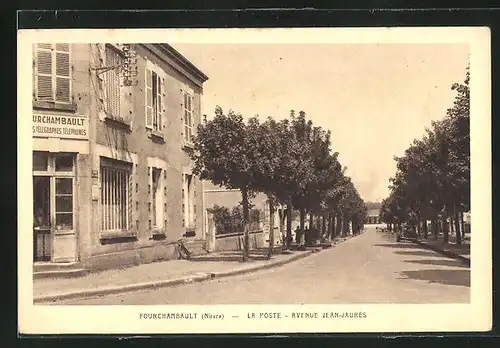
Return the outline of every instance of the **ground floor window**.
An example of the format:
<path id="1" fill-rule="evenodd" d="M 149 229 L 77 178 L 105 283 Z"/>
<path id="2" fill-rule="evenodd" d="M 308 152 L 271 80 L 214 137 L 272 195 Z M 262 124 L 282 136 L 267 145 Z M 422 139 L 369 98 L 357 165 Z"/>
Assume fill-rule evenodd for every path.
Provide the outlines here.
<path id="1" fill-rule="evenodd" d="M 162 180 L 162 174 L 163 170 L 160 168 L 151 167 L 151 178 L 152 188 L 151 192 L 152 218 L 152 227 L 158 229 L 163 227 L 163 199 Z"/>
<path id="2" fill-rule="evenodd" d="M 195 225 L 195 201 L 194 180 L 194 176 L 190 174 L 183 174 L 183 193 L 184 223 L 185 228 L 193 228 Z"/>
<path id="3" fill-rule="evenodd" d="M 130 208 L 129 199 L 131 194 L 129 184 L 130 186 L 131 165 L 122 162 L 110 160 L 105 160 L 101 159 L 101 227 L 103 231 L 123 231 L 129 229 Z"/>

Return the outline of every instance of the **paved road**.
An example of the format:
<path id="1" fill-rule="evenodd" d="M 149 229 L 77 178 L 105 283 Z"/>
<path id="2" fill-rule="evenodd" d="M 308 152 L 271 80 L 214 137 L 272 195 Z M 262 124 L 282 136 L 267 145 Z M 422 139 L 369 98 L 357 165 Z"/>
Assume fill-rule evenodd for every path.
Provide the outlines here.
<path id="1" fill-rule="evenodd" d="M 458 261 L 444 257 L 436 253 L 408 242 L 397 243 L 385 233 L 369 228 L 365 233 L 327 250 L 304 259 L 276 268 L 255 273 L 169 288 L 80 300 L 62 301 L 57 304 L 75 304 L 98 305 L 117 304 L 122 305 L 189 304 L 270 304 L 371 303 L 466 303 L 470 301 L 470 269 Z"/>

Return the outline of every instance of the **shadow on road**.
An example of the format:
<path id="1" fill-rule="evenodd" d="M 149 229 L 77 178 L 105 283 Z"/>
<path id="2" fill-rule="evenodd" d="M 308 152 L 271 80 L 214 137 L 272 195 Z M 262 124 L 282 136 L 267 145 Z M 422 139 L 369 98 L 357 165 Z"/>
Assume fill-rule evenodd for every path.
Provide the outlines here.
<path id="1" fill-rule="evenodd" d="M 422 256 L 428 257 L 433 256 L 438 256 L 440 255 L 432 251 L 418 250 L 412 250 L 410 251 L 395 251 L 395 254 L 403 255 Z"/>
<path id="2" fill-rule="evenodd" d="M 403 262 L 410 263 L 429 265 L 440 266 L 459 267 L 464 268 L 469 268 L 469 266 L 468 266 L 463 263 L 453 260 L 441 259 L 433 259 L 429 260 L 406 260 Z"/>
<path id="3" fill-rule="evenodd" d="M 403 243 L 392 243 L 378 244 L 374 244 L 374 246 L 387 247 L 398 249 L 412 249 L 417 250 L 422 249 L 421 247 L 415 244 L 411 243 L 407 243 L 401 242 Z"/>
<path id="4" fill-rule="evenodd" d="M 221 255 L 219 256 L 198 256 L 192 257 L 188 260 L 190 261 L 197 262 L 216 262 L 225 261 L 242 262 L 243 255 Z M 257 261 L 268 260 L 267 256 L 261 255 L 250 255 L 249 257 L 249 261 Z"/>
<path id="5" fill-rule="evenodd" d="M 430 283 L 439 283 L 447 285 L 461 286 L 470 287 L 470 270 L 419 270 L 417 271 L 404 271 L 400 273 L 405 277 L 398 279 L 411 279 L 427 281 Z"/>

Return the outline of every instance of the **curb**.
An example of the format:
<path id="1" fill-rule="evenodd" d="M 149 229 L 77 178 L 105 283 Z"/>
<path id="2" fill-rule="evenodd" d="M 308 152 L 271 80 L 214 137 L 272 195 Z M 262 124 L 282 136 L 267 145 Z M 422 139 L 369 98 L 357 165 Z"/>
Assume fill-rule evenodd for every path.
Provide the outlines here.
<path id="1" fill-rule="evenodd" d="M 244 274 L 270 268 L 278 267 L 309 256 L 320 251 L 306 251 L 286 259 L 266 264 L 248 267 L 241 269 L 232 270 L 223 272 L 216 272 L 202 273 L 175 279 L 164 280 L 152 282 L 131 284 L 120 286 L 116 286 L 104 288 L 82 290 L 66 293 L 45 295 L 33 298 L 33 303 L 36 304 L 64 300 L 93 297 L 144 290 L 157 289 L 165 287 L 170 287 L 192 283 L 199 282 L 225 277 Z"/>
<path id="2" fill-rule="evenodd" d="M 414 239 L 407 239 L 410 241 L 414 243 L 425 247 L 448 257 L 456 259 L 461 261 L 467 265 L 470 266 L 470 258 L 465 257 L 454 252 L 448 250 L 442 249 L 418 240 Z"/>
<path id="3" fill-rule="evenodd" d="M 194 275 L 175 279 L 163 280 L 152 282 L 131 284 L 104 288 L 81 290 L 68 293 L 46 295 L 32 298 L 34 303 L 54 302 L 58 300 L 64 300 L 99 296 L 129 292 L 141 290 L 146 290 L 179 285 L 203 281 L 211 278 L 210 274 L 202 273 L 203 274 Z"/>
<path id="4" fill-rule="evenodd" d="M 217 278 L 227 277 L 228 276 L 239 275 L 253 272 L 270 268 L 278 267 L 309 256 L 320 251 L 306 251 L 299 254 L 293 256 L 288 259 L 281 260 L 273 263 L 265 264 L 241 269 L 233 270 L 222 272 L 217 272 L 209 273 L 212 279 Z"/>

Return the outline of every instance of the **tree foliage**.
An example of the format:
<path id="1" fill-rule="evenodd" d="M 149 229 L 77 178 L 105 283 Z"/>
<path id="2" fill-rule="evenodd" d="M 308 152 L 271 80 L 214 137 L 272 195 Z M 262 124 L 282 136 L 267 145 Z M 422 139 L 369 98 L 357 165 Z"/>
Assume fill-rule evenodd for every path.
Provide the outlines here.
<path id="1" fill-rule="evenodd" d="M 338 159 L 338 153 L 331 151 L 331 133 L 307 119 L 305 112 L 300 111 L 297 117 L 292 109 L 289 119 L 276 120 L 271 117 L 262 122 L 256 117 L 252 117 L 245 123 L 242 116 L 231 111 L 226 114 L 217 106 L 214 118 L 198 126 L 193 148 L 187 151 L 195 163 L 193 173 L 220 186 L 241 191 L 244 220 L 248 226 L 248 209 L 252 196 L 257 192 L 267 194 L 272 213 L 276 203 L 288 206 L 289 220 L 293 208 L 301 212 L 301 228 L 303 228 L 304 213 L 314 214 L 323 218 L 323 227 L 327 218 L 333 224 L 332 216 L 342 216 L 344 224 L 351 222 L 355 233 L 362 229 L 367 212 L 363 201 Z M 287 227 L 287 247 L 291 242 L 290 223 Z M 248 255 L 248 243 L 244 242 L 244 255 Z M 245 228 L 245 240 L 248 241 L 248 228 Z"/>
<path id="2" fill-rule="evenodd" d="M 390 180 L 390 196 L 382 202 L 381 219 L 390 224 L 400 224 L 406 222 L 419 228 L 421 221 L 425 221 L 424 232 L 427 237 L 426 220 L 433 220 L 434 232 L 437 237 L 438 221 L 441 219 L 445 241 L 448 239 L 448 223 L 454 221 L 457 238 L 457 242 L 460 243 L 459 215 L 470 210 L 470 110 L 469 69 L 467 68 L 466 77 L 463 83 L 454 83 L 451 88 L 457 93 L 452 107 L 447 110 L 446 114 L 441 120 L 432 122 L 430 128 L 425 130 L 425 134 L 422 139 L 414 141 L 406 150 L 403 156 L 395 158 L 397 169 L 396 174 Z"/>

